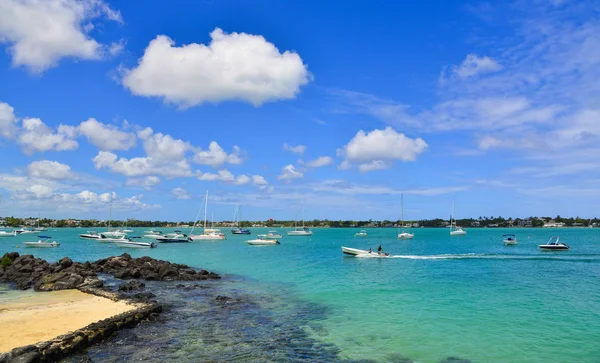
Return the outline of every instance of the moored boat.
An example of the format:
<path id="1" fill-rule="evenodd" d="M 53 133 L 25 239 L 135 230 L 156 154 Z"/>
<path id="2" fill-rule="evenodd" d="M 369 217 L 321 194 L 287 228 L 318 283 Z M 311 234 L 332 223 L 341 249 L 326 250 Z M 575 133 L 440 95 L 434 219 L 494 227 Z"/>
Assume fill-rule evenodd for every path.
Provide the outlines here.
<path id="1" fill-rule="evenodd" d="M 266 239 L 280 239 L 284 237 L 281 234 L 274 230 L 272 230 L 267 233 L 268 234 L 262 234 L 257 236 L 261 237 L 261 236 Z"/>
<path id="2" fill-rule="evenodd" d="M 100 234 L 99 234 L 95 231 L 87 231 L 87 232 L 83 234 L 79 234 L 79 237 L 83 239 L 98 239 L 100 238 Z"/>
<path id="3" fill-rule="evenodd" d="M 13 237 L 17 235 L 16 231 L 0 231 L 0 237 Z"/>
<path id="4" fill-rule="evenodd" d="M 366 230 L 362 230 L 358 232 L 353 236 L 358 237 L 367 237 L 368 235 Z"/>
<path id="5" fill-rule="evenodd" d="M 279 245 L 280 243 L 278 240 L 274 239 L 267 239 L 263 237 L 259 236 L 257 239 L 247 240 L 246 243 L 250 245 Z"/>
<path id="6" fill-rule="evenodd" d="M 559 241 L 559 236 L 552 236 L 546 244 L 539 245 L 538 247 L 541 249 L 546 250 L 569 250 L 570 248 L 569 246 L 564 243 L 560 242 Z"/>
<path id="7" fill-rule="evenodd" d="M 153 242 L 147 242 L 133 241 L 131 238 L 124 241 L 115 242 L 116 245 L 120 247 L 129 248 L 155 248 L 158 246 Z"/>
<path id="8" fill-rule="evenodd" d="M 220 229 L 207 228 L 207 214 L 208 194 L 208 190 L 207 190 L 205 199 L 204 204 L 204 222 L 203 233 L 194 235 L 193 233 L 197 223 L 200 210 L 199 210 L 195 221 L 191 231 L 190 232 L 189 241 L 208 240 L 226 240 L 227 238 L 225 234 L 220 231 Z"/>
<path id="9" fill-rule="evenodd" d="M 23 242 L 22 244 L 26 247 L 48 248 L 58 247 L 61 243 L 54 241 L 50 241 L 51 237 L 49 236 L 38 236 L 39 240 L 36 242 Z"/>
<path id="10" fill-rule="evenodd" d="M 106 242 L 110 243 L 113 242 L 117 242 L 128 241 L 129 239 L 125 236 L 124 235 L 118 236 L 107 235 L 103 233 L 99 233 L 99 238 L 96 239 L 96 241 L 101 242 Z"/>

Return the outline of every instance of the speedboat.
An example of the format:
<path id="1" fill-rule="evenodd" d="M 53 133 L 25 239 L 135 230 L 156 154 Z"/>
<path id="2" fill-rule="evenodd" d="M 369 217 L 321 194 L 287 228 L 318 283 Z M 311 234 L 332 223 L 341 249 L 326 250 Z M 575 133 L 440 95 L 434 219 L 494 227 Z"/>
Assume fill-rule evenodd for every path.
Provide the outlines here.
<path id="1" fill-rule="evenodd" d="M 278 240 L 274 239 L 267 239 L 263 237 L 259 236 L 257 239 L 247 240 L 246 243 L 248 243 L 250 245 L 279 245 L 280 243 Z"/>
<path id="2" fill-rule="evenodd" d="M 451 236 L 465 235 L 468 233 L 465 231 L 460 227 L 455 227 L 456 229 L 451 230 L 450 233 Z"/>
<path id="3" fill-rule="evenodd" d="M 54 241 L 50 241 L 51 237 L 49 236 L 38 236 L 39 240 L 36 242 L 23 242 L 22 244 L 26 247 L 48 248 L 58 247 L 61 243 Z"/>
<path id="4" fill-rule="evenodd" d="M 205 240 L 225 240 L 227 239 L 225 234 L 220 231 L 222 230 L 219 229 L 205 228 L 202 234 L 188 236 L 192 240 L 190 241 Z"/>
<path id="5" fill-rule="evenodd" d="M 126 236 L 127 232 L 126 234 L 123 230 L 117 229 L 110 229 L 107 231 L 101 233 L 107 237 L 117 237 Z"/>
<path id="6" fill-rule="evenodd" d="M 155 239 L 164 237 L 164 235 L 162 232 L 158 231 L 145 231 L 143 237 L 146 238 Z"/>
<path id="7" fill-rule="evenodd" d="M 357 257 L 389 257 L 389 253 L 382 253 L 374 252 L 371 250 L 364 250 L 346 247 L 342 246 L 342 251 L 344 255 L 352 256 Z"/>
<path id="8" fill-rule="evenodd" d="M 251 231 L 249 230 L 244 228 L 238 227 L 239 228 L 235 228 L 231 229 L 231 233 L 234 234 L 250 235 L 251 233 Z"/>
<path id="9" fill-rule="evenodd" d="M 21 228 L 17 230 L 15 230 L 16 234 L 33 234 L 38 233 L 32 229 L 28 228 Z"/>
<path id="10" fill-rule="evenodd" d="M 367 237 L 368 235 L 366 231 L 367 230 L 362 230 L 359 232 L 355 233 L 354 237 Z"/>
<path id="11" fill-rule="evenodd" d="M 157 242 L 164 243 L 186 243 L 191 241 L 189 237 L 185 234 L 182 234 L 181 231 L 175 231 L 175 233 L 170 233 L 155 239 Z"/>
<path id="12" fill-rule="evenodd" d="M 545 244 L 539 245 L 539 248 L 546 250 L 569 250 L 570 248 L 569 246 L 563 243 L 559 242 L 559 236 L 555 236 L 550 238 L 548 242 Z"/>
<path id="13" fill-rule="evenodd" d="M 16 231 L 9 231 L 11 232 L 5 231 L 0 231 L 0 237 L 13 237 L 17 235 Z"/>
<path id="14" fill-rule="evenodd" d="M 265 239 L 280 239 L 284 237 L 279 233 L 276 231 L 272 230 L 267 232 L 269 233 L 265 234 L 258 235 L 259 239 L 261 237 Z"/>
<path id="15" fill-rule="evenodd" d="M 120 247 L 131 248 L 155 248 L 158 246 L 153 242 L 144 242 L 134 241 L 130 238 L 124 241 L 123 241 L 116 242 L 114 243 Z"/>
<path id="16" fill-rule="evenodd" d="M 101 242 L 117 242 L 128 241 L 129 239 L 123 235 L 119 236 L 115 236 L 107 235 L 103 233 L 102 233 L 98 236 L 100 237 L 96 239 L 96 241 Z"/>
<path id="17" fill-rule="evenodd" d="M 516 245 L 517 243 L 517 239 L 515 235 L 513 234 L 504 234 L 503 237 L 503 241 L 505 245 Z"/>
<path id="18" fill-rule="evenodd" d="M 307 227 L 303 227 L 301 228 L 296 228 L 290 231 L 287 231 L 287 235 L 290 236 L 310 236 L 314 233 Z"/>
<path id="19" fill-rule="evenodd" d="M 97 232 L 93 231 L 87 231 L 86 233 L 82 234 L 79 235 L 80 238 L 85 239 L 99 239 L 100 237 L 100 236 Z"/>
<path id="20" fill-rule="evenodd" d="M 410 239 L 414 238 L 414 234 L 413 233 L 405 232 L 404 231 L 400 233 L 397 236 L 398 239 L 407 240 L 405 239 Z"/>

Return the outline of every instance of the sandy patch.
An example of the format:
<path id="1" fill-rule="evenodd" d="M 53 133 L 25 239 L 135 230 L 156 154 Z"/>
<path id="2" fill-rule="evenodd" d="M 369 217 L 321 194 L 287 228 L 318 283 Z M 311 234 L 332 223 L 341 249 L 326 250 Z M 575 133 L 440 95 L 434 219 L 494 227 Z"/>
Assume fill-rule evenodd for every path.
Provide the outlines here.
<path id="1" fill-rule="evenodd" d="M 0 305 L 0 352 L 7 352 L 14 348 L 48 340 L 67 333 L 84 327 L 94 322 L 134 309 L 135 306 L 84 293 L 77 290 L 62 290 L 64 291 L 42 292 L 28 296 Z"/>

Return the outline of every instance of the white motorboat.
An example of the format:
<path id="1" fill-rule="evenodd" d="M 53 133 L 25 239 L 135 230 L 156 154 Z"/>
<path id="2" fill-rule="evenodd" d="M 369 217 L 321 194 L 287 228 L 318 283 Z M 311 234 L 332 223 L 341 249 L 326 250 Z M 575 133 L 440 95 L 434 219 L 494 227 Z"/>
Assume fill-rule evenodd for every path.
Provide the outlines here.
<path id="1" fill-rule="evenodd" d="M 125 248 L 155 248 L 158 246 L 153 242 L 145 242 L 133 241 L 132 239 L 128 239 L 128 240 L 116 242 L 115 243 L 117 246 Z"/>
<path id="2" fill-rule="evenodd" d="M 503 237 L 503 243 L 506 245 L 516 245 L 517 243 L 517 239 L 515 235 L 513 234 L 504 234 Z"/>
<path id="3" fill-rule="evenodd" d="M 21 228 L 14 231 L 19 235 L 24 234 L 33 234 L 37 233 L 37 232 L 30 228 Z"/>
<path id="4" fill-rule="evenodd" d="M 456 226 L 456 220 L 455 222 L 454 217 L 455 203 L 453 198 L 453 204 L 451 217 L 450 224 L 450 236 L 454 236 L 465 235 L 468 233 L 460 227 Z"/>
<path id="5" fill-rule="evenodd" d="M 246 243 L 250 245 L 279 245 L 280 243 L 278 240 L 274 239 L 267 239 L 263 237 L 259 236 L 258 237 L 257 239 L 247 240 Z"/>
<path id="6" fill-rule="evenodd" d="M 282 234 L 281 234 L 274 230 L 270 230 L 272 231 L 268 231 L 268 232 L 265 236 L 264 234 L 264 238 L 269 239 L 279 239 L 283 238 Z"/>
<path id="7" fill-rule="evenodd" d="M 57 247 L 61 244 L 60 243 L 55 241 L 50 241 L 51 237 L 49 236 L 38 236 L 39 240 L 36 242 L 23 242 L 22 244 L 26 247 L 47 248 L 52 248 Z"/>
<path id="8" fill-rule="evenodd" d="M 569 250 L 570 248 L 569 246 L 563 243 L 559 242 L 559 236 L 555 236 L 550 238 L 548 242 L 545 244 L 539 245 L 539 248 L 546 250 Z"/>
<path id="9" fill-rule="evenodd" d="M 112 229 L 108 228 L 110 229 L 101 233 L 105 235 L 105 236 L 116 237 L 126 236 L 127 234 L 127 233 L 120 229 Z"/>
<path id="10" fill-rule="evenodd" d="M 129 239 L 125 236 L 115 236 L 107 235 L 103 233 L 100 233 L 99 238 L 96 239 L 96 241 L 101 242 L 108 242 L 106 243 L 117 242 L 128 241 Z"/>
<path id="11" fill-rule="evenodd" d="M 354 237 L 367 237 L 368 235 L 366 230 L 360 230 L 359 232 L 355 233 Z"/>
<path id="12" fill-rule="evenodd" d="M 186 243 L 191 242 L 191 239 L 187 235 L 177 232 L 175 233 L 171 233 L 155 239 L 157 240 L 155 241 L 162 243 Z"/>
<path id="13" fill-rule="evenodd" d="M 0 237 L 13 237 L 17 235 L 16 231 L 4 231 L 0 230 Z"/>
<path id="14" fill-rule="evenodd" d="M 389 253 L 383 253 L 375 252 L 371 250 L 364 250 L 346 247 L 342 246 L 341 248 L 344 255 L 352 256 L 357 257 L 389 257 Z"/>
<path id="15" fill-rule="evenodd" d="M 194 235 L 193 233 L 197 223 L 201 208 L 198 212 L 193 226 L 190 232 L 190 236 L 189 237 L 190 241 L 209 240 L 226 240 L 227 238 L 225 234 L 218 229 L 211 228 L 207 228 L 207 214 L 208 194 L 208 190 L 207 190 L 205 199 L 204 204 L 204 222 L 203 233 Z"/>
<path id="16" fill-rule="evenodd" d="M 87 231 L 87 232 L 83 234 L 79 234 L 79 237 L 83 239 L 98 239 L 100 238 L 100 234 L 99 234 L 95 231 Z"/>
<path id="17" fill-rule="evenodd" d="M 403 240 L 411 239 L 414 238 L 414 234 L 409 232 L 405 231 L 404 226 L 404 215 L 403 198 L 403 194 L 401 194 L 401 221 L 402 231 L 398 233 L 397 238 Z"/>
<path id="18" fill-rule="evenodd" d="M 47 228 L 43 227 L 34 227 L 33 230 L 37 232 L 43 231 L 47 231 Z"/>

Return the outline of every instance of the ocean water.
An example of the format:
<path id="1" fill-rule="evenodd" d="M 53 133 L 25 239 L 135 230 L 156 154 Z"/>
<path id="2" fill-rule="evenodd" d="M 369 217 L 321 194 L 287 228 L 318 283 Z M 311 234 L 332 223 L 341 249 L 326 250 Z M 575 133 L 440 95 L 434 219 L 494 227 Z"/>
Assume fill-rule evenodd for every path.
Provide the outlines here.
<path id="1" fill-rule="evenodd" d="M 368 229 L 368 237 L 354 237 L 355 229 L 314 229 L 311 237 L 284 237 L 278 246 L 249 246 L 243 242 L 252 236 L 229 235 L 226 241 L 209 241 L 184 244 L 161 244 L 153 250 L 124 249 L 108 244 L 76 238 L 83 229 L 62 229 L 43 232 L 62 243 L 55 249 L 16 248 L 22 241 L 36 239 L 33 235 L 0 239 L 0 252 L 17 251 L 54 261 L 66 255 L 78 261 L 94 260 L 126 251 L 135 257 L 145 255 L 207 269 L 226 276 L 220 288 L 228 289 L 230 295 L 252 296 L 252 306 L 242 316 L 267 314 L 269 322 L 278 322 L 268 331 L 257 321 L 247 343 L 289 330 L 312 348 L 309 352 L 294 348 L 280 353 L 283 360 L 350 360 L 438 362 L 451 356 L 478 362 L 600 362 L 600 229 L 513 229 L 467 229 L 468 235 L 450 237 L 448 229 L 413 229 L 416 238 L 406 241 L 396 240 L 396 229 Z M 379 244 L 395 258 L 382 259 L 346 257 L 342 255 L 340 246 L 376 249 Z M 569 251 L 541 252 L 536 245 L 546 242 L 553 234 L 572 247 Z M 219 327 L 223 338 L 232 339 L 240 319 Z M 206 352 L 206 347 L 196 347 L 188 341 L 171 354 L 194 354 L 194 348 Z M 518 246 L 503 246 L 502 233 L 517 234 Z M 199 339 L 193 332 L 202 332 L 202 325 L 189 323 L 185 328 L 186 334 Z M 242 353 L 240 360 L 251 360 L 252 351 Z M 110 357 L 109 350 L 95 353 L 100 357 Z M 267 229 L 252 229 L 253 236 Z M 8 293 L 0 289 L 0 301 Z M 277 345 L 294 344 L 291 339 Z"/>

